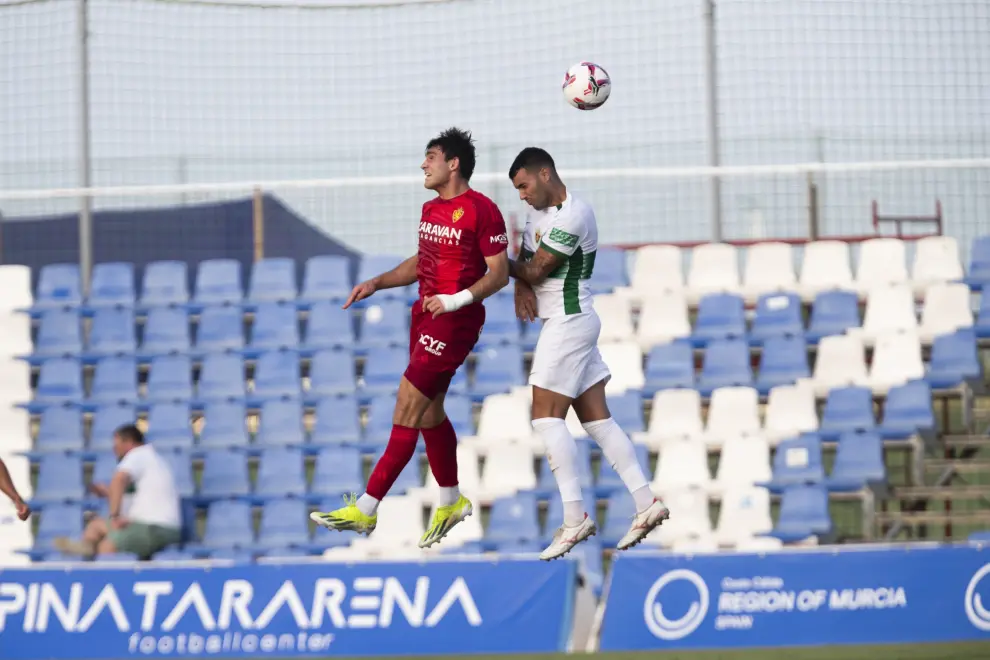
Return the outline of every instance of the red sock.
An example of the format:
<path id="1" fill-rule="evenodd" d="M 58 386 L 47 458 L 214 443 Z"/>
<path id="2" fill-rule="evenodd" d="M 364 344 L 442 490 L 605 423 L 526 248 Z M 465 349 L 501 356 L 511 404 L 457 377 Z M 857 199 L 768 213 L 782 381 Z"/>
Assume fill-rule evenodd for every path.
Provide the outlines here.
<path id="1" fill-rule="evenodd" d="M 419 429 L 393 425 L 389 441 L 383 454 L 375 466 L 369 478 L 366 493 L 380 501 L 384 498 L 402 471 L 413 457 L 418 439 Z"/>
<path id="2" fill-rule="evenodd" d="M 442 487 L 454 487 L 458 485 L 457 445 L 457 439 L 455 431 L 449 419 L 445 418 L 443 422 L 435 427 L 427 429 L 422 429 L 429 465 L 438 485 Z"/>

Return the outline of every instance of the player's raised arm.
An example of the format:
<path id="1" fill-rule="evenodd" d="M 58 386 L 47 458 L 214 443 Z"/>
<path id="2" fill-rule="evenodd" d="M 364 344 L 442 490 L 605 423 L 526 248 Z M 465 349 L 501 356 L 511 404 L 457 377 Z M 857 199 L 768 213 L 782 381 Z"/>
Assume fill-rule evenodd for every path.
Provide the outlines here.
<path id="1" fill-rule="evenodd" d="M 14 504 L 17 510 L 18 517 L 22 520 L 26 520 L 30 516 L 31 510 L 21 497 L 16 488 L 4 462 L 0 458 L 0 492 L 3 492 Z"/>
<path id="2" fill-rule="evenodd" d="M 417 281 L 417 275 L 418 255 L 413 255 L 401 263 L 395 268 L 357 285 L 353 289 L 342 308 L 347 309 L 354 303 L 369 297 L 379 290 L 407 286 Z"/>

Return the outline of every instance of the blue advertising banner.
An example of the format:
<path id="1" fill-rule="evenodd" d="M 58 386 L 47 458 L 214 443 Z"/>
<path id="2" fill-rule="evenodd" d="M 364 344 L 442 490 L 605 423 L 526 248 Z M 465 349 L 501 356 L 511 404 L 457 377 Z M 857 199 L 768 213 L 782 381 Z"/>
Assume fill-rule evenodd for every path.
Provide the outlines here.
<path id="1" fill-rule="evenodd" d="M 760 647 L 837 644 L 990 640 L 990 549 L 975 546 L 905 547 L 893 548 L 801 551 L 751 555 L 738 554 L 687 556 L 632 554 L 618 557 L 612 569 L 600 646 L 602 650 L 638 650 Z"/>
<path id="2" fill-rule="evenodd" d="M 59 570 L 7 570 L 0 572 L 0 656 L 6 660 L 193 657 L 236 657 L 349 656 L 563 651 L 570 633 L 576 562 L 498 561 L 344 564 L 323 563 L 217 567 L 159 567 Z"/>

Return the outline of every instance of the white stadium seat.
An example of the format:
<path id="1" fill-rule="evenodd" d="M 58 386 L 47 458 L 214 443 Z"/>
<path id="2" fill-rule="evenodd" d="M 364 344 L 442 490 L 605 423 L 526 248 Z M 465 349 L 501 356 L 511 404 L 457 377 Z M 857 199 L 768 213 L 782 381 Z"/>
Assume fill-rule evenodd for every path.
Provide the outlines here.
<path id="1" fill-rule="evenodd" d="M 667 291 L 653 294 L 643 299 L 637 331 L 636 338 L 642 351 L 647 354 L 653 346 L 669 342 L 676 339 L 689 337 L 692 330 L 688 314 L 687 299 L 682 291 Z"/>
<path id="2" fill-rule="evenodd" d="M 703 431 L 701 396 L 696 389 L 668 389 L 659 391 L 654 395 L 648 430 L 644 434 L 636 434 L 635 440 L 653 449 L 660 449 L 667 440 L 688 437 L 701 444 Z"/>
<path id="3" fill-rule="evenodd" d="M 700 554 L 713 554 L 718 552 L 719 548 L 714 536 L 706 534 L 704 536 L 681 538 L 675 541 L 670 547 L 670 552 L 677 554 L 693 555 Z"/>
<path id="4" fill-rule="evenodd" d="M 479 540 L 484 537 L 484 530 L 482 525 L 480 507 L 474 510 L 473 514 L 454 527 L 443 539 L 442 543 L 436 545 L 431 548 L 439 551 L 444 551 L 454 547 L 460 546 L 466 543 Z"/>
<path id="5" fill-rule="evenodd" d="M 917 332 L 918 322 L 912 289 L 905 283 L 876 286 L 869 291 L 862 327 L 851 329 L 848 334 L 859 334 L 867 346 L 872 345 L 880 335 L 892 332 Z"/>
<path id="6" fill-rule="evenodd" d="M 459 489 L 469 498 L 481 491 L 481 484 L 479 458 L 475 448 L 469 444 L 461 443 L 457 447 L 457 460 Z M 425 503 L 436 503 L 440 490 L 432 471 L 428 469 L 424 488 L 421 497 Z"/>
<path id="7" fill-rule="evenodd" d="M 867 240 L 861 244 L 858 265 L 856 273 L 856 288 L 862 298 L 879 285 L 883 285 L 908 282 L 908 275 L 906 265 L 906 253 L 904 243 L 900 239 L 883 237 Z"/>
<path id="8" fill-rule="evenodd" d="M 27 452 L 32 449 L 32 440 L 30 434 L 30 416 L 26 410 L 15 407 L 8 403 L 0 402 L 0 454 Z"/>
<path id="9" fill-rule="evenodd" d="M 742 290 L 747 303 L 754 304 L 761 295 L 767 293 L 795 291 L 797 285 L 794 269 L 792 249 L 787 243 L 769 242 L 754 245 L 748 248 Z"/>
<path id="10" fill-rule="evenodd" d="M 947 282 L 955 282 L 963 279 L 965 275 L 960 257 L 958 242 L 954 237 L 946 236 L 931 236 L 917 240 L 911 272 L 911 279 L 917 297 L 923 295 L 927 288 L 933 284 Z"/>
<path id="11" fill-rule="evenodd" d="M 939 283 L 929 286 L 925 292 L 920 325 L 920 336 L 924 343 L 931 344 L 936 336 L 951 333 L 958 329 L 971 327 L 974 321 L 971 300 L 971 292 L 968 286 L 962 283 Z"/>
<path id="12" fill-rule="evenodd" d="M 770 532 L 773 526 L 770 508 L 770 495 L 766 488 L 751 486 L 730 489 L 723 493 L 715 535 L 719 544 L 726 547 L 738 546 L 758 535 Z"/>
<path id="13" fill-rule="evenodd" d="M 713 293 L 736 293 L 740 290 L 738 258 L 736 247 L 728 244 L 715 243 L 699 245 L 693 249 L 687 282 L 687 296 L 690 304 L 697 305 L 703 296 Z"/>
<path id="14" fill-rule="evenodd" d="M 777 386 L 770 390 L 765 415 L 764 432 L 771 446 L 776 446 L 780 441 L 797 436 L 804 432 L 816 431 L 819 427 L 819 421 L 816 410 L 814 390 L 805 383 L 799 384 Z"/>
<path id="15" fill-rule="evenodd" d="M 691 438 L 684 437 L 676 439 L 670 439 L 665 442 L 660 450 L 656 471 L 653 482 L 653 487 L 658 490 L 675 489 L 685 487 L 707 488 L 711 480 L 707 459 L 707 452 L 704 445 Z"/>
<path id="16" fill-rule="evenodd" d="M 891 387 L 903 384 L 911 380 L 923 378 L 925 374 L 920 341 L 917 334 L 913 332 L 894 332 L 882 336 L 876 341 L 870 373 L 869 385 L 875 394 L 885 395 Z"/>
<path id="17" fill-rule="evenodd" d="M 483 452 L 486 447 L 493 444 L 497 445 L 507 441 L 528 442 L 533 434 L 531 423 L 530 404 L 524 397 L 513 394 L 496 394 L 487 396 L 483 401 L 476 437 L 464 440 L 479 443 L 478 451 Z"/>
<path id="18" fill-rule="evenodd" d="M 23 403 L 29 401 L 32 397 L 30 382 L 30 367 L 27 362 L 9 357 L 0 357 L 0 374 L 4 374 L 0 380 L 0 404 Z"/>
<path id="19" fill-rule="evenodd" d="M 715 479 L 711 482 L 710 491 L 714 493 L 723 493 L 730 489 L 768 482 L 772 477 L 770 454 L 770 446 L 766 438 L 761 433 L 749 434 L 740 433 L 725 439 L 720 455 Z"/>
<path id="20" fill-rule="evenodd" d="M 487 456 L 482 477 L 482 499 L 488 501 L 501 497 L 536 488 L 537 484 L 533 453 L 530 447 L 517 443 L 506 443 L 492 446 Z"/>
<path id="21" fill-rule="evenodd" d="M 760 537 L 753 537 L 741 539 L 735 544 L 734 549 L 739 552 L 754 553 L 759 553 L 774 552 L 783 549 L 783 543 L 780 539 L 769 536 L 762 536 Z"/>
<path id="22" fill-rule="evenodd" d="M 621 287 L 614 292 L 637 301 L 661 291 L 682 291 L 684 287 L 684 276 L 681 249 L 675 246 L 665 245 L 648 245 L 640 248 L 636 251 L 630 287 Z"/>
<path id="23" fill-rule="evenodd" d="M 630 303 L 628 298 L 616 295 L 596 295 L 594 299 L 594 308 L 600 318 L 601 328 L 599 339 L 599 344 L 632 340 L 635 334 L 632 319 L 632 312 Z"/>
<path id="24" fill-rule="evenodd" d="M 810 243 L 805 246 L 801 265 L 798 289 L 804 301 L 811 302 L 820 292 L 834 290 L 855 290 L 848 244 L 839 241 L 823 240 Z"/>
<path id="25" fill-rule="evenodd" d="M 647 538 L 648 542 L 657 543 L 669 547 L 690 541 L 705 542 L 713 537 L 708 498 L 704 490 L 697 488 L 675 488 L 660 493 L 672 516 Z"/>
<path id="26" fill-rule="evenodd" d="M 30 354 L 33 350 L 31 335 L 31 320 L 28 315 L 16 312 L 0 310 L 0 356 L 9 357 Z"/>
<path id="27" fill-rule="evenodd" d="M 0 451 L 0 457 L 6 465 L 14 485 L 23 499 L 30 500 L 33 496 L 33 489 L 31 479 L 31 468 L 29 459 L 25 456 L 10 453 L 10 450 L 4 449 Z M 0 494 L 0 497 L 6 498 Z"/>
<path id="28" fill-rule="evenodd" d="M 33 297 L 31 289 L 31 272 L 29 266 L 19 265 L 0 265 L 0 311 L 9 311 L 17 309 L 25 309 L 31 307 L 33 303 Z"/>
<path id="29" fill-rule="evenodd" d="M 606 394 L 620 394 L 631 389 L 642 389 L 645 382 L 645 377 L 643 369 L 643 358 L 639 346 L 634 341 L 604 344 L 599 346 L 602 357 L 611 372 L 611 378 L 606 386 Z"/>
<path id="30" fill-rule="evenodd" d="M 375 533 L 368 538 L 369 545 L 380 547 L 391 547 L 416 544 L 425 532 L 424 511 L 423 501 L 415 495 L 394 495 L 384 498 L 380 503 L 377 516 L 381 524 L 376 528 Z"/>
<path id="31" fill-rule="evenodd" d="M 835 335 L 824 337 L 819 344 L 811 383 L 817 397 L 824 397 L 830 389 L 852 385 L 867 386 L 869 381 L 865 359 L 865 350 L 861 338 L 853 335 Z"/>
<path id="32" fill-rule="evenodd" d="M 758 433 L 761 428 L 759 413 L 759 395 L 756 389 L 742 386 L 716 388 L 712 394 L 705 433 L 705 441 L 709 448 L 721 447 L 725 439 L 740 434 Z"/>

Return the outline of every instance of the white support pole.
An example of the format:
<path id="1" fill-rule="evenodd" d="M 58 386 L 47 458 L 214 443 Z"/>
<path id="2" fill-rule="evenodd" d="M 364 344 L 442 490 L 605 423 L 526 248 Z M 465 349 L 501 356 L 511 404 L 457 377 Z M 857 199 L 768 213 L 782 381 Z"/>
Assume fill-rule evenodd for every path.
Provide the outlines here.
<path id="1" fill-rule="evenodd" d="M 702 0 L 704 21 L 705 77 L 706 105 L 706 140 L 707 166 L 718 167 L 720 163 L 720 147 L 718 101 L 717 50 L 717 37 L 715 21 L 715 0 Z M 708 186 L 711 233 L 713 242 L 720 242 L 723 238 L 720 177 L 716 175 L 709 178 Z"/>
<path id="2" fill-rule="evenodd" d="M 91 173 L 90 141 L 88 21 L 88 0 L 77 0 L 77 84 L 78 88 L 77 107 L 78 174 L 80 188 L 87 189 L 92 186 Z M 89 194 L 82 194 L 79 199 L 79 261 L 82 287 L 85 295 L 89 293 L 90 278 L 93 264 L 93 242 L 92 199 Z"/>

